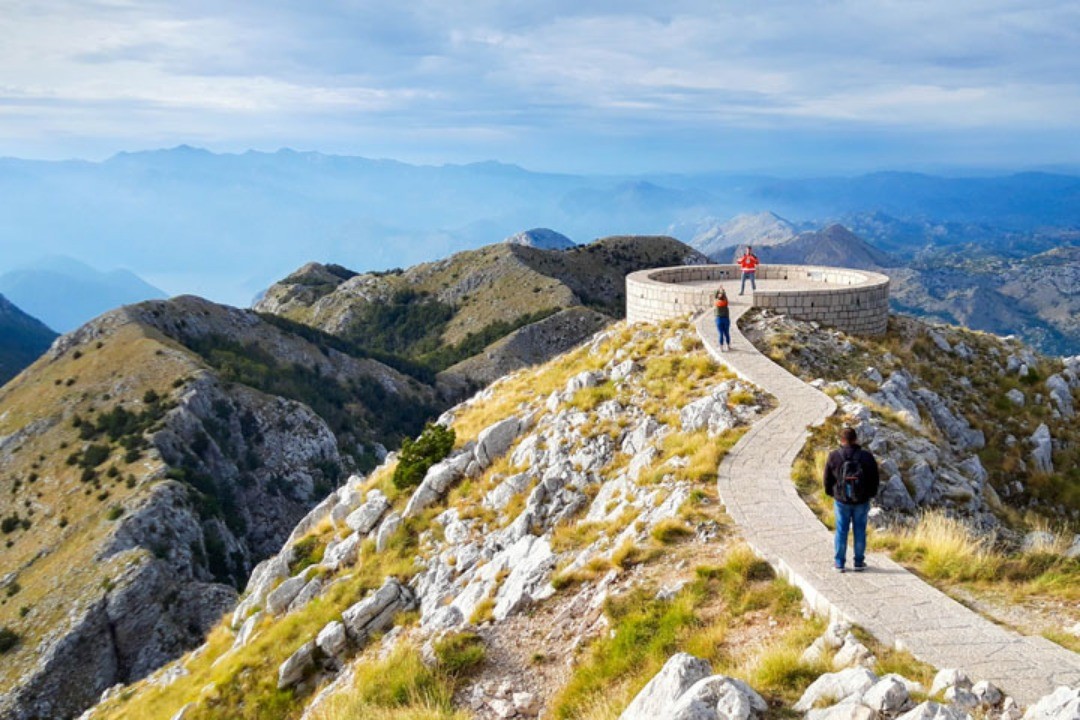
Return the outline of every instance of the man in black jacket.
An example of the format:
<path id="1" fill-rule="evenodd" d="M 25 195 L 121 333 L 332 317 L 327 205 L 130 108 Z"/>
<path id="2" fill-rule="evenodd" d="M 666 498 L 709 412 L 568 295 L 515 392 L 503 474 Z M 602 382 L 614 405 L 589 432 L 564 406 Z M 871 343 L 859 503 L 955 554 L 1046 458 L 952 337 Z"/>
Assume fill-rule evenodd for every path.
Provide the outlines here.
<path id="1" fill-rule="evenodd" d="M 824 482 L 826 494 L 834 498 L 835 516 L 835 548 L 834 567 L 839 573 L 845 570 L 849 525 L 854 531 L 854 570 L 858 572 L 865 569 L 866 528 L 870 501 L 878 492 L 879 476 L 877 463 L 872 454 L 857 443 L 857 433 L 851 428 L 844 428 L 840 435 L 841 447 L 831 452 L 825 465 Z"/>

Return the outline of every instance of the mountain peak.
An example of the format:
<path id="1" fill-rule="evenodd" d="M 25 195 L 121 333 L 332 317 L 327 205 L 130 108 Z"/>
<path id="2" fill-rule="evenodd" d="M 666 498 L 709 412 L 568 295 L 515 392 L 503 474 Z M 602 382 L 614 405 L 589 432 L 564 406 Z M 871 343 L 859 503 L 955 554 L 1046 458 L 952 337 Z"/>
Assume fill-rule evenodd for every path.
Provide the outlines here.
<path id="1" fill-rule="evenodd" d="M 556 231 L 546 228 L 533 228 L 508 237 L 502 242 L 550 250 L 564 250 L 577 246 L 570 238 Z"/>

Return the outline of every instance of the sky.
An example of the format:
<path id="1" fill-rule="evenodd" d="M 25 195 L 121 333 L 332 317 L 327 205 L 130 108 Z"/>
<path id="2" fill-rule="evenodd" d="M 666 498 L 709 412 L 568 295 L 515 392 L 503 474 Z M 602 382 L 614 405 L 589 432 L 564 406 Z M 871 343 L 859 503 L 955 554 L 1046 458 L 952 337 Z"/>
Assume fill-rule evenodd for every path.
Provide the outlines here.
<path id="1" fill-rule="evenodd" d="M 880 169 L 1001 170 L 1080 167 L 1080 8 L 1076 0 L 891 0 L 726 2 L 719 0 L 528 0 L 415 0 L 404 2 L 353 0 L 0 0 L 0 156 L 101 159 L 116 152 L 189 144 L 220 151 L 290 148 L 435 163 L 496 159 L 540 170 L 599 173 L 724 170 L 790 173 L 842 173 Z"/>

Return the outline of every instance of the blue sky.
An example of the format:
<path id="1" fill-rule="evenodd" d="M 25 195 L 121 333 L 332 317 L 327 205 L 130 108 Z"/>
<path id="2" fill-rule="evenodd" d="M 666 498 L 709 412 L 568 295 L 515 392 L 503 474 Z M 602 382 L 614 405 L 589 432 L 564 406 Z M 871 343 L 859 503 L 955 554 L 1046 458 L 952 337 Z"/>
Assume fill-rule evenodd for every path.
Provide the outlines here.
<path id="1" fill-rule="evenodd" d="M 46 158 L 102 158 L 115 152 L 188 143 L 220 151 L 287 147 L 436 163 L 496 158 L 537 169 L 600 173 L 705 170 L 831 173 L 891 168 L 939 170 L 1080 167 L 1080 9 L 1076 0 L 819 1 L 761 2 L 590 0 L 529 2 L 419 0 L 414 2 L 227 0 L 0 0 L 0 155 Z"/>

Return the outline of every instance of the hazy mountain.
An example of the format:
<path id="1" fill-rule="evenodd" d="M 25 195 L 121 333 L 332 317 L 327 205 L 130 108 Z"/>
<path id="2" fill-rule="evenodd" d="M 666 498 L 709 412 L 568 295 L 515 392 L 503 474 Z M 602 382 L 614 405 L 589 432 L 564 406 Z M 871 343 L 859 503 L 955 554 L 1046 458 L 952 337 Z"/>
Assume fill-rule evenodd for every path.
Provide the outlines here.
<path id="1" fill-rule="evenodd" d="M 744 214 L 738 215 L 727 221 L 710 220 L 700 225 L 689 244 L 718 262 L 728 263 L 748 245 L 758 248 L 778 244 L 790 239 L 796 234 L 796 229 L 792 224 L 771 212 L 765 211 L 760 213 Z"/>
<path id="2" fill-rule="evenodd" d="M 4 384 L 41 355 L 58 335 L 36 319 L 22 311 L 0 294 L 0 385 Z"/>
<path id="3" fill-rule="evenodd" d="M 575 247 L 576 243 L 564 235 L 548 228 L 536 228 L 517 233 L 505 239 L 504 242 L 549 250 L 562 250 Z"/>
<path id="4" fill-rule="evenodd" d="M 762 247 L 755 251 L 763 263 L 820 265 L 850 267 L 862 269 L 877 269 L 894 266 L 898 263 L 887 254 L 869 244 L 841 225 L 831 225 L 819 231 L 804 232 L 786 241 Z"/>
<path id="5" fill-rule="evenodd" d="M 60 332 L 67 332 L 108 310 L 124 305 L 167 296 L 164 292 L 152 286 L 130 271 L 121 269 L 102 272 L 69 257 L 50 257 L 0 275 L 0 293 L 4 293 L 13 301 Z"/>

